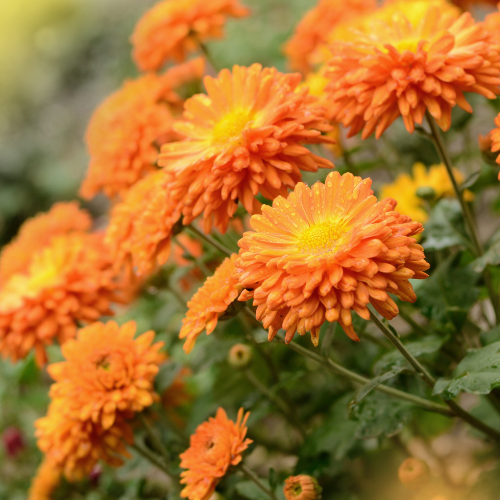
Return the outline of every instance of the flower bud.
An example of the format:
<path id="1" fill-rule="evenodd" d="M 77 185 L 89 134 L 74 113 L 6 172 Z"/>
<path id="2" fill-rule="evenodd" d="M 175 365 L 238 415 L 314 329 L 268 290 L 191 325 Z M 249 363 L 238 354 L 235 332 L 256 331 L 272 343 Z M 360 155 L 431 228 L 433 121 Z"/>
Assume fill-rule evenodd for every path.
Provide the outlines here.
<path id="1" fill-rule="evenodd" d="M 484 136 L 479 134 L 478 141 L 482 156 L 483 160 L 488 164 L 495 167 L 498 167 L 496 160 L 499 154 L 498 152 L 492 152 L 492 148 L 493 144 L 492 143 L 491 132 L 490 132 Z"/>
<path id="2" fill-rule="evenodd" d="M 242 344 L 235 344 L 230 350 L 228 356 L 228 362 L 232 367 L 240 369 L 245 368 L 249 366 L 252 360 L 252 350 L 249 346 Z"/>
<path id="3" fill-rule="evenodd" d="M 100 465 L 101 464 L 96 464 L 91 471 L 89 475 L 89 479 L 91 483 L 94 487 L 98 487 L 99 486 L 100 478 L 102 474 L 102 469 Z"/>
<path id="4" fill-rule="evenodd" d="M 21 430 L 15 427 L 9 427 L 3 432 L 2 439 L 4 447 L 8 456 L 15 457 L 24 450 L 25 446 L 24 438 Z"/>
<path id="5" fill-rule="evenodd" d="M 407 487 L 412 489 L 421 487 L 429 478 L 429 469 L 426 463 L 419 459 L 413 458 L 408 458 L 400 465 L 398 472 L 398 476 L 401 483 Z"/>
<path id="6" fill-rule="evenodd" d="M 434 188 L 429 186 L 422 186 L 417 189 L 416 194 L 418 197 L 422 199 L 431 201 L 436 199 L 436 192 Z"/>
<path id="7" fill-rule="evenodd" d="M 305 475 L 300 475 L 298 476 L 291 476 L 285 480 L 284 493 L 287 500 L 320 500 L 322 489 L 315 478 Z"/>

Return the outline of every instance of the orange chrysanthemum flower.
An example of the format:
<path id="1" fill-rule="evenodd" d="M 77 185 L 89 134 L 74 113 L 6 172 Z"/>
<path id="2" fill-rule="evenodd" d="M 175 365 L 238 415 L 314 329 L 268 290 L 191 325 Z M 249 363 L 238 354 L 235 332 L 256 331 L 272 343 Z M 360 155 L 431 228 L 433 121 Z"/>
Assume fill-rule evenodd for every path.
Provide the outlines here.
<path id="1" fill-rule="evenodd" d="M 241 290 L 241 287 L 233 276 L 237 255 L 234 254 L 230 257 L 225 259 L 212 276 L 208 278 L 203 285 L 194 295 L 188 303 L 188 312 L 183 320 L 183 324 L 179 336 L 181 339 L 186 338 L 184 349 L 188 354 L 192 349 L 196 340 L 205 328 L 208 336 L 215 329 L 219 317 L 223 315 L 231 304 L 238 296 Z"/>
<path id="2" fill-rule="evenodd" d="M 118 415 L 139 412 L 153 403 L 158 397 L 153 390 L 153 383 L 163 357 L 158 352 L 164 343 L 151 344 L 154 338 L 154 331 L 149 331 L 134 339 L 136 324 L 132 321 L 120 327 L 114 322 L 96 323 L 80 330 L 76 339 L 69 340 L 62 347 L 62 353 L 66 361 L 49 365 L 48 372 L 55 381 L 51 388 L 50 394 L 53 399 L 64 399 L 67 403 L 66 414 L 81 421 L 90 420 L 101 425 L 106 431 L 113 425 Z"/>
<path id="3" fill-rule="evenodd" d="M 247 430 L 246 425 L 249 413 L 244 416 L 243 407 L 239 410 L 236 422 L 229 420 L 224 409 L 219 408 L 215 417 L 200 425 L 190 439 L 190 447 L 180 456 L 181 460 L 180 466 L 187 470 L 181 473 L 181 484 L 188 485 L 181 491 L 181 497 L 191 500 L 208 500 L 215 490 L 216 485 L 226 473 L 230 466 L 239 464 L 242 459 L 241 455 L 252 441 L 245 438 Z"/>
<path id="4" fill-rule="evenodd" d="M 174 122 L 173 113 L 177 113 L 182 102 L 180 98 L 173 90 L 184 83 L 202 76 L 204 68 L 204 60 L 199 58 L 169 71 L 163 75 L 150 74 L 125 82 L 122 88 L 107 98 L 95 112 L 87 129 L 86 140 L 91 159 L 88 172 L 80 191 L 83 197 L 90 198 L 102 191 L 110 197 L 121 195 L 146 174 L 154 170 L 159 149 L 162 144 L 180 137 L 171 130 Z"/>
<path id="5" fill-rule="evenodd" d="M 6 282 L 14 274 L 27 271 L 34 254 L 42 248 L 48 245 L 54 237 L 75 232 L 87 231 L 91 228 L 92 222 L 90 215 L 85 211 L 80 209 L 77 202 L 61 202 L 54 205 L 49 212 L 40 214 L 24 222 L 15 239 L 9 244 L 4 247 L 0 256 L 0 285 Z"/>
<path id="6" fill-rule="evenodd" d="M 398 308 L 387 292 L 397 295 L 403 301 L 414 302 L 416 297 L 409 279 L 422 279 L 427 277 L 425 270 L 429 268 L 420 245 L 411 237 L 423 231 L 422 225 L 394 211 L 396 201 L 389 199 L 378 202 L 372 194 L 370 178 L 364 180 L 349 173 L 342 175 L 335 172 L 328 174 L 325 185 L 319 182 L 310 188 L 300 182 L 287 199 L 280 197 L 274 200 L 272 208 L 264 205 L 262 215 L 254 215 L 250 221 L 254 231 L 245 233 L 239 244 L 241 248 L 236 264 L 236 275 L 244 289 L 239 300 L 253 299 L 257 309 L 257 317 L 269 331 L 269 340 L 273 339 L 279 329 L 286 329 L 286 341 L 290 343 L 297 330 L 301 335 L 310 330 L 313 343 L 317 346 L 320 328 L 324 321 L 338 321 L 350 339 L 360 340 L 352 326 L 351 309 L 368 321 L 370 314 L 367 306 L 370 302 L 380 314 L 390 320 L 398 314 Z"/>
<path id="7" fill-rule="evenodd" d="M 500 151 L 500 112 L 495 119 L 495 125 L 498 127 L 494 129 L 488 134 L 488 141 L 491 145 L 491 152 L 494 153 Z M 496 163 L 500 164 L 500 154 L 496 159 Z M 497 178 L 500 180 L 500 171 Z"/>
<path id="8" fill-rule="evenodd" d="M 131 39 L 133 47 L 133 57 L 139 69 L 143 71 L 159 70 L 166 62 L 172 59 L 179 63 L 185 60 L 187 53 L 199 50 L 199 43 L 212 38 L 222 38 L 224 25 L 227 17 L 241 18 L 249 15 L 249 10 L 242 6 L 238 0 L 165 0 L 158 3 L 142 17 L 136 26 Z"/>
<path id="9" fill-rule="evenodd" d="M 102 316 L 114 314 L 110 307 L 113 302 L 123 302 L 131 298 L 133 287 L 131 283 L 117 276 L 100 234 L 75 233 L 67 235 L 54 237 L 50 243 L 35 254 L 26 273 L 16 273 L 0 289 L 0 353 L 5 357 L 10 357 L 14 362 L 25 357 L 34 348 L 38 364 L 43 365 L 47 361 L 45 347 L 56 340 L 62 344 L 76 334 L 77 322 L 93 322 Z"/>
<path id="10" fill-rule="evenodd" d="M 204 81 L 209 95 L 196 95 L 185 102 L 185 121 L 176 124 L 175 130 L 187 137 L 183 141 L 164 145 L 158 163 L 168 171 L 177 173 L 175 197 L 183 200 L 184 224 L 188 224 L 203 212 L 206 233 L 210 231 L 212 224 L 224 232 L 240 201 L 249 213 L 254 213 L 261 208 L 255 197 L 259 192 L 269 200 L 284 194 L 301 179 L 301 170 L 316 171 L 318 167 L 333 168 L 332 163 L 311 153 L 303 144 L 332 142 L 321 134 L 332 129 L 324 118 L 325 110 L 314 105 L 315 98 L 308 95 L 306 88 L 296 92 L 301 77 L 297 74 L 283 74 L 272 68 L 262 69 L 261 65 L 255 64 L 248 68 L 235 66 L 232 73 L 226 69 L 220 72 L 218 78 L 205 77 Z"/>
<path id="11" fill-rule="evenodd" d="M 315 478 L 305 475 L 300 475 L 298 476 L 290 476 L 285 480 L 284 493 L 286 500 L 320 500 L 322 489 Z"/>
<path id="12" fill-rule="evenodd" d="M 289 60 L 292 69 L 307 73 L 311 71 L 312 65 L 311 57 L 317 48 L 326 43 L 328 36 L 337 24 L 347 21 L 361 14 L 374 10 L 377 6 L 377 0 L 320 0 L 316 6 L 307 12 L 301 21 L 297 26 L 293 35 L 284 48 L 285 53 Z"/>
<path id="13" fill-rule="evenodd" d="M 421 124 L 427 110 L 435 118 L 442 129 L 447 130 L 451 123 L 451 109 L 456 105 L 469 112 L 473 111 L 463 96 L 463 92 L 475 92 L 493 100 L 500 91 L 500 48 L 481 23 L 476 23 L 469 13 L 465 13 L 457 20 L 453 14 L 445 13 L 435 6 L 430 6 L 420 23 L 414 26 L 402 11 L 394 12 L 387 21 L 374 20 L 369 35 L 361 33 L 350 42 L 335 42 L 331 50 L 334 55 L 329 64 L 327 75 L 332 81 L 328 89 L 332 102 L 332 118 L 350 128 L 350 137 L 363 129 L 362 137 L 366 138 L 375 131 L 377 139 L 397 117 L 401 116 L 408 131 L 413 132 L 416 123 Z"/>
<path id="14" fill-rule="evenodd" d="M 125 195 L 123 200 L 113 207 L 109 225 L 107 229 L 105 240 L 110 250 L 116 266 L 120 267 L 124 264 L 132 266 L 138 275 L 146 275 L 154 271 L 157 266 L 165 263 L 170 255 L 172 231 L 175 224 L 180 219 L 180 210 L 178 201 L 171 195 L 172 176 L 160 170 L 151 173 L 131 188 Z"/>
<path id="15" fill-rule="evenodd" d="M 36 422 L 36 435 L 38 439 L 37 445 L 46 455 L 47 459 L 59 467 L 69 481 L 77 481 L 82 479 L 90 473 L 100 459 L 117 468 L 123 464 L 123 458 L 130 458 L 131 456 L 126 447 L 126 443 L 131 445 L 134 441 L 133 431 L 120 415 L 110 429 L 104 429 L 101 425 L 90 420 L 83 421 L 75 418 L 69 418 L 66 413 L 66 400 L 58 399 L 53 401 L 49 407 L 47 416 L 40 419 Z"/>
<path id="16" fill-rule="evenodd" d="M 42 462 L 37 471 L 36 475 L 33 479 L 29 492 L 28 500 L 51 500 L 53 493 L 60 483 L 61 475 L 61 470 L 51 461 L 45 458 Z"/>

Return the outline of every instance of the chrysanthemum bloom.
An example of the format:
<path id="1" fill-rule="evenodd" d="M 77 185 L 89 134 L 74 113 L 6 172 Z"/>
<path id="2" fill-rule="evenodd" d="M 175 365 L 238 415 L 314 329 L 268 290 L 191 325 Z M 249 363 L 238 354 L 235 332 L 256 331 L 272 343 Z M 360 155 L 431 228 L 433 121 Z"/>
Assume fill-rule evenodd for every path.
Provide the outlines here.
<path id="1" fill-rule="evenodd" d="M 66 361 L 49 365 L 48 372 L 55 381 L 50 390 L 50 396 L 54 399 L 64 399 L 67 405 L 66 414 L 82 421 L 90 420 L 94 423 L 98 423 L 105 431 L 114 424 L 118 414 L 128 414 L 141 411 L 152 404 L 155 399 L 159 399 L 153 388 L 154 379 L 159 370 L 159 365 L 163 358 L 158 352 L 164 343 L 152 344 L 155 332 L 149 331 L 134 339 L 136 324 L 132 321 L 119 327 L 115 322 L 111 321 L 105 324 L 97 322 L 80 330 L 77 337 L 65 343 L 62 347 L 62 353 Z"/>
<path id="2" fill-rule="evenodd" d="M 69 481 L 78 481 L 88 476 L 100 459 L 112 466 L 117 467 L 123 465 L 123 458 L 131 458 L 126 445 L 135 442 L 132 430 L 128 424 L 120 415 L 109 429 L 104 429 L 100 424 L 87 420 L 83 421 L 76 418 L 69 418 L 66 411 L 67 402 L 63 399 L 56 399 L 50 404 L 47 416 L 37 420 L 35 434 L 38 439 L 37 444 L 41 451 L 46 454 L 47 459 L 60 468 Z"/>
<path id="3" fill-rule="evenodd" d="M 46 458 L 44 458 L 38 469 L 35 477 L 33 478 L 29 492 L 28 500 L 51 500 L 53 493 L 60 483 L 61 476 L 61 472 L 60 468 L 56 466 L 56 464 Z"/>
<path id="4" fill-rule="evenodd" d="M 301 475 L 297 476 L 292 476 L 286 479 L 284 488 L 284 492 L 286 500 L 320 500 L 322 489 L 315 478 L 305 475 Z"/>
<path id="5" fill-rule="evenodd" d="M 388 293 L 396 294 L 403 301 L 414 302 L 416 297 L 409 279 L 422 279 L 427 277 L 425 270 L 429 268 L 421 246 L 415 243 L 415 236 L 423 230 L 422 225 L 394 211 L 396 202 L 389 198 L 378 203 L 370 188 L 372 179 L 363 180 L 349 173 L 342 175 L 334 171 L 328 175 L 325 184 L 318 182 L 311 188 L 300 182 L 287 199 L 280 197 L 274 200 L 272 208 L 264 205 L 261 215 L 254 215 L 251 220 L 253 231 L 247 232 L 239 242 L 241 249 L 236 264 L 236 275 L 244 289 L 238 300 L 254 299 L 253 304 L 257 306 L 257 317 L 269 331 L 269 340 L 273 339 L 279 329 L 286 329 L 286 341 L 290 343 L 297 330 L 301 335 L 310 330 L 313 344 L 318 345 L 320 328 L 324 321 L 338 321 L 351 340 L 360 340 L 352 326 L 351 309 L 368 321 L 370 314 L 367 306 L 370 302 L 383 317 L 391 319 L 398 314 L 398 308 Z"/>
<path id="6" fill-rule="evenodd" d="M 166 62 L 173 59 L 177 62 L 182 62 L 189 52 L 193 52 L 199 50 L 199 43 L 214 38 L 222 38 L 224 25 L 227 17 L 241 18 L 249 15 L 249 10 L 241 5 L 238 0 L 163 0 L 157 4 L 142 17 L 136 26 L 131 38 L 134 60 L 139 69 L 143 71 L 159 70 Z"/>
<path id="7" fill-rule="evenodd" d="M 418 488 L 424 485 L 429 478 L 429 468 L 427 464 L 421 460 L 411 457 L 406 459 L 405 459 L 398 469 L 398 476 L 401 483 L 410 488 Z"/>
<path id="8" fill-rule="evenodd" d="M 242 459 L 242 454 L 252 441 L 245 438 L 247 430 L 246 425 L 249 413 L 244 416 L 243 407 L 239 410 L 236 422 L 229 420 L 224 409 L 219 408 L 215 417 L 200 425 L 190 439 L 190 447 L 180 455 L 181 460 L 180 467 L 188 470 L 181 473 L 181 483 L 187 486 L 181 491 L 181 497 L 191 500 L 208 500 L 215 490 L 216 486 L 231 465 L 238 465 Z"/>
<path id="9" fill-rule="evenodd" d="M 184 349 L 188 354 L 193 348 L 196 340 L 205 328 L 208 336 L 216 327 L 219 317 L 223 315 L 231 304 L 238 296 L 242 289 L 237 280 L 233 275 L 235 268 L 235 261 L 238 255 L 234 254 L 232 256 L 225 259 L 215 272 L 213 276 L 207 278 L 205 282 L 193 296 L 187 304 L 188 308 L 179 336 L 181 339 L 186 338 L 184 345 Z"/>
<path id="10" fill-rule="evenodd" d="M 186 137 L 184 141 L 163 145 L 158 163 L 168 171 L 177 173 L 175 197 L 183 200 L 184 225 L 203 213 L 205 232 L 210 232 L 213 223 L 222 233 L 226 231 L 229 219 L 235 214 L 239 200 L 249 213 L 256 213 L 261 207 L 255 197 L 259 192 L 269 200 L 284 194 L 301 179 L 301 171 L 317 171 L 318 167 L 333 168 L 331 162 L 311 153 L 303 144 L 327 143 L 332 141 L 321 134 L 332 129 L 324 118 L 325 110 L 314 105 L 315 98 L 307 94 L 307 89 L 296 91 L 301 78 L 299 74 L 281 74 L 274 68 L 264 68 L 256 63 L 249 68 L 234 66 L 232 73 L 224 68 L 216 79 L 207 76 L 204 80 L 208 95 L 196 95 L 185 102 L 184 121 L 176 124 L 175 130 Z"/>
<path id="11" fill-rule="evenodd" d="M 491 152 L 494 153 L 500 151 L 500 112 L 495 119 L 495 124 L 497 127 L 491 131 L 488 135 L 489 135 L 489 140 L 491 143 Z M 496 163 L 500 164 L 500 155 L 498 155 L 496 159 Z M 498 177 L 500 181 L 500 172 Z"/>
<path id="12" fill-rule="evenodd" d="M 112 210 L 109 225 L 106 232 L 105 241 L 109 248 L 117 269 L 124 265 L 130 265 L 138 275 L 147 275 L 155 270 L 157 266 L 165 264 L 170 254 L 172 233 L 173 227 L 180 217 L 180 209 L 179 202 L 172 196 L 170 187 L 173 177 L 163 171 L 159 170 L 149 174 L 132 187 L 125 195 L 123 200 L 115 205 Z"/>
<path id="13" fill-rule="evenodd" d="M 433 165 L 428 169 L 421 163 L 417 163 L 413 165 L 411 176 L 405 173 L 399 174 L 393 183 L 384 184 L 380 192 L 381 198 L 394 198 L 398 203 L 398 211 L 423 224 L 429 219 L 429 213 L 425 210 L 426 202 L 435 202 L 444 197 L 455 197 L 455 192 L 446 168 L 443 164 Z M 458 184 L 462 184 L 466 177 L 457 169 L 453 169 L 454 175 Z M 464 196 L 467 201 L 471 201 L 474 195 L 466 189 Z"/>
<path id="14" fill-rule="evenodd" d="M 45 365 L 46 359 L 45 347 L 56 340 L 61 344 L 75 336 L 78 322 L 92 322 L 103 316 L 112 315 L 111 304 L 125 302 L 131 299 L 134 285 L 116 274 L 101 234 L 74 233 L 67 235 L 54 237 L 49 245 L 39 251 L 33 256 L 27 272 L 14 274 L 0 289 L 0 354 L 15 361 L 25 357 L 34 348 L 38 365 Z"/>
<path id="15" fill-rule="evenodd" d="M 401 115 L 408 132 L 414 132 L 415 123 L 421 124 L 427 110 L 436 120 L 442 130 L 448 130 L 451 123 L 451 109 L 456 105 L 469 112 L 473 110 L 464 98 L 463 92 L 474 92 L 493 100 L 500 91 L 500 47 L 480 22 L 476 23 L 469 13 L 465 13 L 457 20 L 454 15 L 442 13 L 439 8 L 431 5 L 420 23 L 415 28 L 403 12 L 396 12 L 386 21 L 375 20 L 369 35 L 361 33 L 349 43 L 338 41 L 331 46 L 333 56 L 329 63 L 327 75 L 333 82 L 327 89 L 331 96 L 334 119 L 350 129 L 350 136 L 362 131 L 362 138 L 366 138 L 375 132 L 377 138 Z"/>
<path id="16" fill-rule="evenodd" d="M 49 212 L 38 215 L 24 222 L 14 240 L 3 248 L 0 257 L 0 285 L 5 283 L 11 276 L 19 272 L 26 272 L 33 257 L 40 249 L 48 245 L 55 236 L 63 235 L 75 232 L 87 231 L 91 228 L 92 222 L 90 215 L 85 211 L 80 209 L 78 202 L 61 202 L 53 205 Z"/>
<path id="17" fill-rule="evenodd" d="M 290 65 L 292 69 L 307 73 L 311 71 L 312 67 L 311 57 L 315 50 L 321 45 L 325 44 L 329 34 L 336 25 L 343 21 L 347 21 L 362 13 L 369 12 L 375 9 L 377 5 L 376 0 L 320 0 L 316 6 L 307 12 L 296 28 L 295 32 L 284 48 L 285 53 L 289 60 Z"/>
<path id="18" fill-rule="evenodd" d="M 192 80 L 201 78 L 204 68 L 204 60 L 199 58 L 178 67 L 173 68 L 162 75 L 148 74 L 137 79 L 126 81 L 122 87 L 103 102 L 96 110 L 89 124 L 86 135 L 86 141 L 91 159 L 88 172 L 80 191 L 83 197 L 90 198 L 102 191 L 110 197 L 121 195 L 146 174 L 156 169 L 156 162 L 159 148 L 163 143 L 180 138 L 172 129 L 175 113 L 179 112 L 182 101 L 174 89 Z"/>

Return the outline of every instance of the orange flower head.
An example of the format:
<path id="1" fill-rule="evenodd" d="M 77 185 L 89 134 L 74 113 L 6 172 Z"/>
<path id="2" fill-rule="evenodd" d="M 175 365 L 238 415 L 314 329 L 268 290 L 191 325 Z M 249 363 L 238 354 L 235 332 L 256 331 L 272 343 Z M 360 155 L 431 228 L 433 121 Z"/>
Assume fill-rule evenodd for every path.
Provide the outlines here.
<path id="1" fill-rule="evenodd" d="M 188 470 L 181 473 L 181 483 L 187 486 L 181 491 L 181 497 L 191 500 L 208 500 L 215 490 L 216 485 L 226 473 L 230 466 L 239 464 L 242 459 L 241 455 L 252 441 L 245 438 L 247 430 L 246 425 L 249 413 L 244 416 L 243 407 L 239 410 L 236 422 L 229 420 L 224 409 L 219 408 L 215 417 L 200 425 L 190 439 L 190 447 L 180 455 L 181 460 L 180 467 Z"/>
<path id="2" fill-rule="evenodd" d="M 53 205 L 49 212 L 40 214 L 24 222 L 14 240 L 3 248 L 0 258 L 0 285 L 5 283 L 12 275 L 21 272 L 27 272 L 34 254 L 42 248 L 48 245 L 54 237 L 75 232 L 87 231 L 92 227 L 92 221 L 90 215 L 85 211 L 80 209 L 78 202 L 61 202 Z"/>
<path id="3" fill-rule="evenodd" d="M 171 60 L 178 62 L 184 61 L 188 53 L 198 51 L 200 43 L 213 38 L 222 38 L 224 34 L 223 29 L 227 17 L 241 18 L 249 15 L 249 10 L 240 4 L 238 0 L 212 0 L 208 1 L 200 0 L 163 0 L 158 3 L 141 18 L 135 28 L 131 38 L 131 42 L 133 46 L 133 57 L 136 64 L 141 71 L 155 71 L 161 69 L 165 63 Z"/>
<path id="4" fill-rule="evenodd" d="M 284 51 L 289 60 L 290 65 L 292 69 L 307 73 L 311 71 L 314 61 L 312 56 L 319 47 L 325 44 L 331 31 L 340 23 L 344 22 L 348 22 L 360 14 L 373 11 L 377 6 L 376 0 L 320 0 L 315 7 L 308 11 L 297 26 L 293 35 L 284 47 Z"/>
<path id="5" fill-rule="evenodd" d="M 163 343 L 152 344 L 155 332 L 149 331 L 134 339 L 136 324 L 132 321 L 119 327 L 115 322 L 111 321 L 105 324 L 97 322 L 80 330 L 77 337 L 65 343 L 62 347 L 62 353 L 66 361 L 49 365 L 48 372 L 55 381 L 50 392 L 52 399 L 64 399 L 67 405 L 66 414 L 77 420 L 84 421 L 89 420 L 100 425 L 105 430 L 111 428 L 119 414 L 128 414 L 141 411 L 152 404 L 158 397 L 153 388 L 153 383 L 163 357 L 158 352 Z"/>
<path id="6" fill-rule="evenodd" d="M 60 483 L 61 475 L 61 471 L 57 465 L 45 457 L 38 469 L 35 477 L 33 478 L 29 492 L 28 500 L 51 500 L 53 493 Z"/>
<path id="7" fill-rule="evenodd" d="M 320 500 L 322 489 L 315 478 L 305 475 L 301 475 L 297 476 L 291 476 L 286 479 L 284 488 L 284 492 L 286 500 Z"/>
<path id="8" fill-rule="evenodd" d="M 223 315 L 231 304 L 235 301 L 241 291 L 241 287 L 238 283 L 237 279 L 233 276 L 235 268 L 235 262 L 238 255 L 234 254 L 230 257 L 226 258 L 216 270 L 213 276 L 207 278 L 202 287 L 196 292 L 188 303 L 188 312 L 183 320 L 183 324 L 179 336 L 181 339 L 186 338 L 184 349 L 188 354 L 193 348 L 196 340 L 205 328 L 208 336 L 216 327 L 219 317 Z"/>
<path id="9" fill-rule="evenodd" d="M 488 135 L 489 135 L 489 140 L 491 143 L 491 152 L 494 153 L 500 151 L 500 112 L 495 119 L 495 124 L 497 127 L 491 131 Z M 496 159 L 496 163 L 500 164 L 500 155 L 498 155 Z M 500 172 L 498 177 L 500 181 Z"/>
<path id="10" fill-rule="evenodd" d="M 174 119 L 172 114 L 182 102 L 173 89 L 191 80 L 202 77 L 205 62 L 201 59 L 197 59 L 168 71 L 164 75 L 148 74 L 134 80 L 127 80 L 122 87 L 103 102 L 96 110 L 89 124 L 86 135 L 86 141 L 91 159 L 87 176 L 82 185 L 80 192 L 83 197 L 91 198 L 101 191 L 111 197 L 122 195 L 134 184 L 148 173 L 154 170 L 159 148 L 163 143 L 179 138 L 172 130 Z"/>
<path id="11" fill-rule="evenodd" d="M 245 233 L 239 243 L 241 248 L 235 274 L 244 289 L 238 300 L 254 299 L 253 304 L 257 306 L 257 317 L 269 331 L 269 340 L 273 339 L 279 329 L 286 329 L 286 342 L 290 342 L 297 331 L 302 335 L 309 331 L 314 345 L 318 345 L 320 328 L 324 321 L 338 321 L 351 340 L 360 340 L 352 326 L 351 309 L 367 321 L 371 318 L 367 306 L 370 302 L 380 314 L 390 320 L 398 314 L 398 307 L 388 293 L 396 294 L 403 301 L 414 302 L 416 297 L 409 279 L 422 279 L 427 277 L 425 270 L 429 268 L 421 246 L 416 244 L 414 236 L 423 231 L 422 225 L 394 211 L 396 201 L 388 199 L 378 202 L 370 189 L 371 179 L 364 180 L 349 173 L 342 175 L 334 171 L 328 175 L 325 184 L 317 182 L 311 189 L 301 182 L 287 198 L 277 197 L 272 207 L 264 206 L 261 215 L 254 215 L 251 220 L 252 231 Z"/>
<path id="12" fill-rule="evenodd" d="M 451 109 L 456 105 L 471 113 L 472 109 L 465 99 L 463 92 L 478 93 L 492 100 L 500 91 L 500 47 L 480 22 L 476 23 L 468 12 L 457 19 L 454 14 L 430 4 L 420 22 L 415 26 L 402 11 L 395 11 L 385 20 L 375 18 L 368 33 L 358 33 L 350 42 L 336 41 L 331 48 L 333 56 L 329 63 L 327 75 L 332 82 L 327 88 L 331 98 L 332 118 L 350 129 L 349 136 L 354 135 L 362 130 L 362 138 L 366 138 L 375 132 L 377 139 L 400 115 L 408 132 L 414 132 L 415 123 L 421 124 L 427 110 L 443 130 L 448 130 L 451 124 Z"/>
<path id="13" fill-rule="evenodd" d="M 170 254 L 173 231 L 173 227 L 180 217 L 179 203 L 171 194 L 171 186 L 173 177 L 160 170 L 151 173 L 137 183 L 125 194 L 124 199 L 113 207 L 105 239 L 117 268 L 123 265 L 130 265 L 138 275 L 147 275 L 154 271 L 158 265 L 162 265 L 167 261 Z"/>
<path id="14" fill-rule="evenodd" d="M 134 285 L 120 277 L 115 271 L 100 234 L 75 233 L 54 237 L 50 244 L 38 251 L 33 257 L 27 272 L 14 274 L 0 289 L 0 353 L 4 356 L 16 361 L 27 356 L 30 351 L 34 348 L 38 364 L 43 365 L 47 361 L 45 347 L 56 340 L 61 344 L 75 336 L 78 322 L 93 322 L 102 316 L 114 314 L 110 307 L 113 302 L 125 302 L 131 299 Z"/>
<path id="15" fill-rule="evenodd" d="M 420 488 L 429 480 L 430 474 L 428 465 L 422 460 L 411 457 L 406 459 L 405 459 L 398 469 L 398 476 L 401 483 L 407 487 L 412 488 Z"/>
<path id="16" fill-rule="evenodd" d="M 317 171 L 318 167 L 333 168 L 332 163 L 312 153 L 302 145 L 332 141 L 321 134 L 331 129 L 324 117 L 325 109 L 314 105 L 315 98 L 309 95 L 306 88 L 296 91 L 301 78 L 299 74 L 281 74 L 274 68 L 263 68 L 257 63 L 248 68 L 235 66 L 232 72 L 224 68 L 215 79 L 207 76 L 204 80 L 208 95 L 196 95 L 185 102 L 184 121 L 176 124 L 175 130 L 186 137 L 184 141 L 163 145 L 158 163 L 168 171 L 176 173 L 176 198 L 183 200 L 184 224 L 188 224 L 203 212 L 205 232 L 209 232 L 213 223 L 222 233 L 226 231 L 229 219 L 235 214 L 239 200 L 249 213 L 256 213 L 261 207 L 255 196 L 260 193 L 269 200 L 284 194 L 301 179 L 301 171 Z"/>
<path id="17" fill-rule="evenodd" d="M 42 452 L 46 454 L 47 459 L 62 471 L 68 481 L 78 481 L 88 476 L 99 460 L 103 460 L 110 465 L 116 467 L 123 465 L 123 458 L 131 458 L 125 444 L 133 444 L 134 438 L 132 430 L 120 415 L 111 428 L 105 429 L 99 424 L 88 420 L 84 421 L 69 417 L 66 412 L 67 402 L 63 399 L 57 399 L 50 404 L 47 416 L 40 419 L 35 424 L 37 429 L 35 434 L 38 439 L 37 443 Z"/>

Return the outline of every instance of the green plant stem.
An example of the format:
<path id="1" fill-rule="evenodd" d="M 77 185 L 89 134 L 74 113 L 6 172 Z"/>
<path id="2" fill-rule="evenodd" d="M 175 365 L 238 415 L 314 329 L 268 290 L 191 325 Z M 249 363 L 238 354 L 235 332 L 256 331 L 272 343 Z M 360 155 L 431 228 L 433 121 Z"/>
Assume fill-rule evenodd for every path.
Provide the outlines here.
<path id="1" fill-rule="evenodd" d="M 170 459 L 168 452 L 160 438 L 156 433 L 143 413 L 139 413 L 138 416 L 141 423 L 144 428 L 149 439 L 152 445 L 167 463 L 171 460 Z"/>
<path id="2" fill-rule="evenodd" d="M 399 338 L 388 328 L 383 324 L 373 312 L 370 308 L 371 319 L 388 339 L 400 352 L 403 356 L 420 375 L 430 388 L 434 388 L 435 380 L 422 365 L 406 348 Z M 466 411 L 453 401 L 444 399 L 444 401 L 452 411 L 454 415 L 459 417 L 473 427 L 481 431 L 495 440 L 500 440 L 500 432 L 487 425 Z"/>
<path id="3" fill-rule="evenodd" d="M 455 177 L 451 160 L 440 133 L 439 128 L 434 118 L 426 110 L 426 117 L 432 133 L 428 136 L 432 141 L 441 159 L 447 170 L 448 175 L 452 183 L 456 196 L 459 201 L 468 232 L 471 238 L 475 255 L 479 257 L 483 255 L 484 251 L 476 230 L 474 219 L 465 201 L 462 190 L 459 186 Z M 483 275 L 495 313 L 496 319 L 496 324 L 500 324 L 500 300 L 498 290 L 494 289 L 488 266 L 484 271 Z"/>
<path id="4" fill-rule="evenodd" d="M 293 411 L 278 397 L 262 383 L 257 378 L 249 368 L 245 372 L 248 380 L 254 387 L 271 401 L 281 412 L 290 423 L 299 432 L 304 440 L 306 436 L 306 432 L 302 424 Z"/>
<path id="5" fill-rule="evenodd" d="M 218 72 L 218 66 L 215 61 L 215 60 L 212 55 L 208 48 L 199 38 L 195 36 L 196 43 L 197 43 L 201 51 L 215 72 Z M 209 1 L 211 0 L 206 0 Z"/>
<path id="6" fill-rule="evenodd" d="M 198 257 L 194 256 L 178 238 L 175 238 L 175 243 L 183 250 L 184 254 L 192 258 L 205 276 L 206 277 L 210 276 L 211 274 L 210 270 L 207 267 L 203 261 Z"/>
<path id="7" fill-rule="evenodd" d="M 294 342 L 290 342 L 287 346 L 296 352 L 321 364 L 336 374 L 354 382 L 360 384 L 365 385 L 371 381 L 371 380 L 347 369 L 329 359 L 316 354 Z M 412 403 L 417 406 L 429 411 L 442 414 L 450 417 L 455 415 L 445 406 L 405 392 L 380 384 L 374 389 L 397 398 L 405 400 Z M 285 343 L 284 337 L 278 336 L 276 338 L 283 343 Z"/>
<path id="8" fill-rule="evenodd" d="M 169 478 L 175 479 L 158 457 L 146 448 L 141 446 L 136 443 L 130 446 L 140 455 L 148 461 L 157 467 L 165 473 Z"/>
<path id="9" fill-rule="evenodd" d="M 255 483 L 258 487 L 262 491 L 266 494 L 273 500 L 278 500 L 277 496 L 264 484 L 262 482 L 256 474 L 250 469 L 242 463 L 237 466 L 243 473 L 246 477 Z"/>
<path id="10" fill-rule="evenodd" d="M 165 289 L 173 295 L 182 307 L 186 308 L 187 301 L 179 294 L 180 293 L 168 284 L 165 288 Z"/>
<path id="11" fill-rule="evenodd" d="M 199 237 L 211 245 L 219 251 L 229 257 L 232 255 L 232 252 L 228 249 L 222 245 L 210 236 L 205 234 L 192 225 L 187 227 L 194 233 Z"/>

